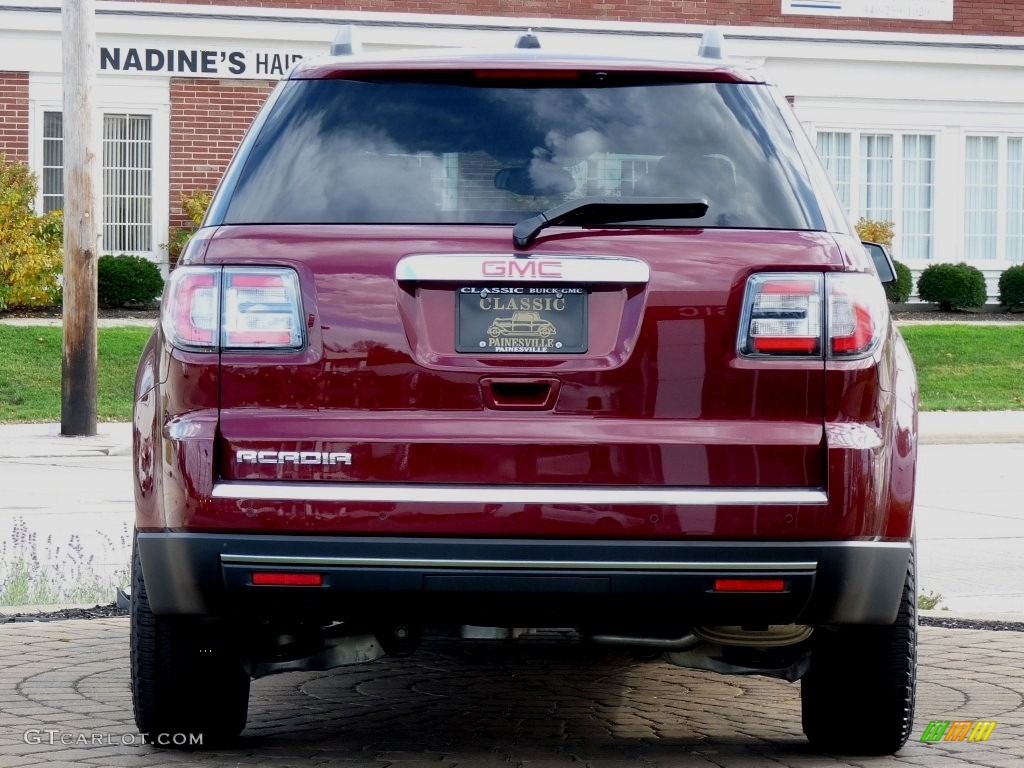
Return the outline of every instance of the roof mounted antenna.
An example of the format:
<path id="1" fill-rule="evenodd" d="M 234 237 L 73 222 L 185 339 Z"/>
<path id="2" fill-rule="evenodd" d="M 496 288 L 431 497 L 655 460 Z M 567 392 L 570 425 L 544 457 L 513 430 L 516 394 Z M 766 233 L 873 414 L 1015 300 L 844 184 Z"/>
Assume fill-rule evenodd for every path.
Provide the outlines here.
<path id="1" fill-rule="evenodd" d="M 338 30 L 332 42 L 330 50 L 330 54 L 335 56 L 350 55 L 361 53 L 361 45 L 358 40 L 355 33 L 355 27 L 352 25 L 342 25 Z"/>
<path id="2" fill-rule="evenodd" d="M 708 27 L 703 34 L 697 54 L 700 58 L 721 60 L 725 58 L 724 49 L 724 37 L 721 32 L 717 27 Z"/>
<path id="3" fill-rule="evenodd" d="M 517 39 L 515 46 L 516 49 L 539 49 L 541 46 L 539 39 L 533 32 L 532 28 Z"/>

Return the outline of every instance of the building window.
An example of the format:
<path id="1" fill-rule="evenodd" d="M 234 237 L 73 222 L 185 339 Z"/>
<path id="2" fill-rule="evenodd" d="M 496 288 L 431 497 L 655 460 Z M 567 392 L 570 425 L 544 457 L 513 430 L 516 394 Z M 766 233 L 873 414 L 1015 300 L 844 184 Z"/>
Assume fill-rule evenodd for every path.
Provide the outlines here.
<path id="1" fill-rule="evenodd" d="M 968 135 L 965 144 L 964 253 L 968 260 L 1024 262 L 1024 137 Z"/>
<path id="2" fill-rule="evenodd" d="M 852 161 L 851 146 L 851 137 L 850 133 L 834 132 L 818 132 L 817 137 L 817 151 L 831 177 L 843 207 L 849 211 L 851 207 L 851 165 Z"/>
<path id="3" fill-rule="evenodd" d="M 929 135 L 903 135 L 903 169 L 901 229 L 901 255 L 906 259 L 929 259 L 933 252 L 934 188 L 935 158 L 934 137 Z"/>
<path id="4" fill-rule="evenodd" d="M 998 137 L 968 136 L 966 142 L 965 197 L 965 233 L 964 252 L 967 260 L 993 260 L 997 258 L 998 242 L 999 142 Z"/>
<path id="5" fill-rule="evenodd" d="M 1006 258 L 1016 264 L 1024 263 L 1024 137 L 1012 137 L 1007 139 L 1007 217 Z"/>
<path id="6" fill-rule="evenodd" d="M 614 153 L 594 153 L 589 159 L 570 169 L 579 187 L 586 190 L 586 194 L 602 196 L 628 196 L 637 194 L 636 183 L 653 170 L 661 156 Z"/>
<path id="7" fill-rule="evenodd" d="M 860 215 L 866 218 L 879 221 L 893 221 L 893 139 L 892 135 L 870 134 L 862 134 L 860 138 L 860 165 L 861 169 L 860 190 Z"/>
<path id="8" fill-rule="evenodd" d="M 43 118 L 42 208 L 44 213 L 63 208 L 63 145 L 62 114 L 58 112 L 45 112 Z"/>
<path id="9" fill-rule="evenodd" d="M 102 178 L 103 251 L 110 253 L 150 253 L 153 249 L 153 177 L 152 119 L 149 115 L 105 114 L 103 119 Z M 48 211 L 63 208 L 63 147 L 62 116 L 61 112 L 45 112 L 43 116 L 43 169 L 42 188 L 43 210 Z"/>
<path id="10" fill-rule="evenodd" d="M 817 150 L 832 179 L 841 202 L 852 217 L 895 222 L 895 251 L 900 259 L 931 259 L 934 253 L 935 155 L 935 137 L 927 134 L 905 134 L 849 131 L 819 131 L 816 136 Z"/>
<path id="11" fill-rule="evenodd" d="M 152 134 L 151 117 L 144 115 L 118 114 L 105 114 L 103 122 L 103 240 L 105 251 L 119 253 L 137 253 L 152 251 Z"/>

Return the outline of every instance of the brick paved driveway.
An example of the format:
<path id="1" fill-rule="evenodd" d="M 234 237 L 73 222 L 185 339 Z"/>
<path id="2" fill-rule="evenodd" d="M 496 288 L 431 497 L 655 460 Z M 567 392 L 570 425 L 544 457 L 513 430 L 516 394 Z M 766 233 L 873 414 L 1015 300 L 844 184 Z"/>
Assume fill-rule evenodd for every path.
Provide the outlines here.
<path id="1" fill-rule="evenodd" d="M 0 625 L 0 766 L 234 766 L 238 765 L 419 767 L 630 768 L 674 766 L 747 768 L 757 766 L 1024 766 L 1024 633 L 923 628 L 917 723 L 912 740 L 896 758 L 837 759 L 809 752 L 799 729 L 799 686 L 761 678 L 728 677 L 690 671 L 560 639 L 522 641 L 516 646 L 431 641 L 409 660 L 390 660 L 324 673 L 290 673 L 254 682 L 248 726 L 240 747 L 208 752 L 161 751 L 138 743 L 131 717 L 128 664 L 128 621 L 123 619 Z M 931 719 L 996 720 L 998 725 L 987 743 L 922 744 L 918 739 Z M 61 745 L 61 739 L 98 743 Z"/>

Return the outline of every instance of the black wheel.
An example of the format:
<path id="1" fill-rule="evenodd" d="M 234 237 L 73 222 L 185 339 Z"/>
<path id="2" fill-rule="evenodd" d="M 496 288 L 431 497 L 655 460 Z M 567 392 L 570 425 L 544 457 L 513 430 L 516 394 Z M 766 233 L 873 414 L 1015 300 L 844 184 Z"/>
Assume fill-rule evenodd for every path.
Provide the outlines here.
<path id="1" fill-rule="evenodd" d="M 836 630 L 819 629 L 815 631 L 809 670 L 802 680 L 802 717 L 803 729 L 812 746 L 824 752 L 844 754 L 873 755 L 893 754 L 901 748 L 909 737 L 913 724 L 916 676 L 917 623 L 915 555 L 913 546 L 897 619 L 892 626 L 867 626 L 847 627 Z"/>
<path id="2" fill-rule="evenodd" d="M 155 616 L 150 609 L 137 548 L 133 550 L 130 649 L 132 695 L 136 725 L 151 744 L 164 747 L 195 747 L 228 742 L 236 738 L 246 725 L 250 679 L 236 656 L 232 654 L 227 634 L 218 623 L 191 618 Z"/>

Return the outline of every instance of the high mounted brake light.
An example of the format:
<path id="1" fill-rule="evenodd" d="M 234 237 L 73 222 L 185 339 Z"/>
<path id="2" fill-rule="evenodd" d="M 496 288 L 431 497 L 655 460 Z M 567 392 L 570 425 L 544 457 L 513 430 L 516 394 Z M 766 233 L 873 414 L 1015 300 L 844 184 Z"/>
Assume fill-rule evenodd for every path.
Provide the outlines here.
<path id="1" fill-rule="evenodd" d="M 304 342 L 297 275 L 292 269 L 272 267 L 204 267 L 182 266 L 171 274 L 162 314 L 162 326 L 165 337 L 175 346 L 194 351 L 300 349 Z"/>
<path id="2" fill-rule="evenodd" d="M 532 81 L 545 80 L 554 80 L 575 81 L 580 79 L 581 73 L 575 70 L 533 70 L 511 69 L 478 69 L 473 71 L 473 78 L 480 80 Z"/>
<path id="3" fill-rule="evenodd" d="M 880 340 L 885 321 L 886 301 L 883 289 L 874 275 L 855 273 L 764 273 L 749 277 L 746 289 L 738 344 L 740 353 L 749 357 L 775 357 L 846 358 L 866 355 L 873 351 Z"/>

